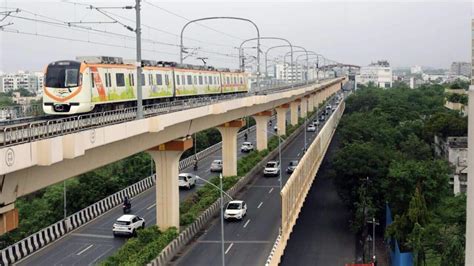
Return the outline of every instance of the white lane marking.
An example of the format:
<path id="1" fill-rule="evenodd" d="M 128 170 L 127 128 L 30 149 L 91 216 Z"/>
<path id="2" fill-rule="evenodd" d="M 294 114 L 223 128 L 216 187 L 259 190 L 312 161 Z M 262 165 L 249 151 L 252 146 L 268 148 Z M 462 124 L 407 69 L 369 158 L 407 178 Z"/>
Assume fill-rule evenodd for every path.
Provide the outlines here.
<path id="1" fill-rule="evenodd" d="M 225 254 L 227 254 L 230 250 L 232 247 L 234 243 L 231 243 L 227 249 L 226 248 Z"/>
<path id="2" fill-rule="evenodd" d="M 250 219 L 248 220 L 247 221 L 244 225 L 243 228 L 246 228 L 250 221 Z"/>
<path id="3" fill-rule="evenodd" d="M 112 239 L 114 238 L 114 237 L 110 235 L 104 235 L 90 234 L 74 233 L 70 234 L 73 236 L 84 237 L 93 238 L 97 238 Z"/>
<path id="4" fill-rule="evenodd" d="M 78 256 L 80 255 L 89 249 L 93 246 L 95 245 L 92 244 L 90 245 L 75 255 L 79 255 Z"/>
<path id="5" fill-rule="evenodd" d="M 263 204 L 263 202 L 260 202 L 260 203 L 257 207 L 258 210 Z"/>
<path id="6" fill-rule="evenodd" d="M 148 207 L 147 206 L 147 210 L 149 210 L 156 206 L 156 203 L 153 204 Z"/>
<path id="7" fill-rule="evenodd" d="M 270 194 L 273 190 L 275 188 L 272 187 L 269 191 L 268 193 Z"/>

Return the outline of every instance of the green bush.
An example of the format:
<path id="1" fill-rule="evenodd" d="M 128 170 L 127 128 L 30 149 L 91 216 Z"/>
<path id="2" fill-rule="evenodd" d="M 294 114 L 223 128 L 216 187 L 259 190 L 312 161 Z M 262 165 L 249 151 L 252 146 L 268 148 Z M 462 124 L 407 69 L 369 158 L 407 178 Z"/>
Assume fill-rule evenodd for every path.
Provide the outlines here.
<path id="1" fill-rule="evenodd" d="M 157 226 L 152 226 L 137 232 L 137 237 L 129 239 L 122 247 L 111 256 L 110 255 L 107 259 L 99 264 L 103 266 L 128 265 L 145 265 L 158 256 L 163 249 L 174 239 L 176 238 L 178 234 L 176 228 L 171 228 L 162 233 Z"/>

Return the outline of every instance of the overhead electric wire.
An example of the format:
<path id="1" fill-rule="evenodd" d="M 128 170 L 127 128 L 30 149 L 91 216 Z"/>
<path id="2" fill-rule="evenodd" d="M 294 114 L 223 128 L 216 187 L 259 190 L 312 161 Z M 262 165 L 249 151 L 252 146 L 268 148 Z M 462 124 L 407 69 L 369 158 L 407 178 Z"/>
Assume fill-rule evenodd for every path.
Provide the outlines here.
<path id="1" fill-rule="evenodd" d="M 175 37 L 180 38 L 180 35 L 175 33 L 152 26 L 145 24 L 141 23 L 142 27 L 148 28 L 148 29 L 167 34 Z M 189 37 L 185 37 L 185 39 L 213 46 L 222 47 L 229 47 L 227 48 L 233 47 L 230 45 L 222 44 L 203 41 L 201 40 Z M 109 11 L 102 10 L 102 12 L 115 16 L 133 23 L 136 23 L 135 20 L 126 17 Z M 63 1 L 66 3 L 90 7 L 92 5 L 81 3 L 79 3 L 71 1 Z"/>
<path id="2" fill-rule="evenodd" d="M 84 43 L 94 44 L 99 45 L 120 48 L 131 49 L 135 49 L 135 47 L 132 47 L 124 45 L 119 45 L 88 40 L 76 39 L 72 38 L 55 36 L 46 34 L 31 32 L 22 31 L 15 29 L 4 29 L 0 31 L 1 32 L 11 33 L 32 36 L 36 36 L 54 39 L 61 40 L 77 42 Z M 177 53 L 173 53 L 155 50 L 156 49 L 142 49 L 143 51 L 172 55 L 177 55 Z"/>
<path id="3" fill-rule="evenodd" d="M 97 29 L 92 27 L 88 27 L 71 24 L 67 22 L 52 18 L 38 14 L 28 11 L 26 13 L 52 20 L 53 21 L 41 20 L 42 19 L 23 17 L 14 15 L 10 15 L 10 17 L 35 22 L 43 23 L 51 25 L 60 26 L 64 28 L 70 28 L 73 30 L 82 29 L 81 32 L 88 31 L 92 31 L 105 34 L 113 35 L 118 37 L 132 39 L 136 38 L 133 36 Z M 157 45 L 162 45 L 167 46 L 178 47 L 180 46 L 176 44 L 168 43 L 157 41 L 150 39 L 142 39 L 143 42 L 148 42 Z M 22 12 L 26 10 L 21 9 Z"/>

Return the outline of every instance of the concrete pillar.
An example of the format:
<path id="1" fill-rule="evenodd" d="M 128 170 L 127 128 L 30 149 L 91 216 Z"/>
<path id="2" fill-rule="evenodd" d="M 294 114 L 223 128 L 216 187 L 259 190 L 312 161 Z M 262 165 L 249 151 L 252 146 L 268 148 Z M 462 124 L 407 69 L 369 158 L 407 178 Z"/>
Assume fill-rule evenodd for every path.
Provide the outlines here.
<path id="1" fill-rule="evenodd" d="M 263 151 L 261 150 L 267 149 L 267 126 L 272 114 L 272 111 L 263 111 L 265 112 L 261 112 L 254 115 L 253 116 L 256 122 L 256 147 L 258 151 Z"/>
<path id="2" fill-rule="evenodd" d="M 314 110 L 314 102 L 315 94 L 311 94 L 308 99 L 308 112 L 313 112 Z"/>
<path id="3" fill-rule="evenodd" d="M 223 170 L 222 172 L 223 176 L 237 176 L 237 133 L 241 127 L 245 126 L 245 120 L 234 120 L 217 127 L 217 128 L 221 134 L 222 138 L 222 154 Z"/>
<path id="4" fill-rule="evenodd" d="M 158 146 L 147 151 L 155 161 L 156 169 L 156 184 L 155 188 L 156 192 L 156 217 L 157 225 L 161 230 L 165 230 L 171 227 L 175 227 L 179 229 L 180 222 L 179 219 L 179 205 L 180 207 L 178 179 L 179 171 L 179 160 L 183 152 L 193 146 L 193 139 L 179 139 Z"/>
<path id="5" fill-rule="evenodd" d="M 290 121 L 291 125 L 297 125 L 298 121 L 298 107 L 301 101 L 302 100 L 298 99 L 290 103 Z"/>
<path id="6" fill-rule="evenodd" d="M 286 134 L 286 113 L 288 109 L 290 106 L 290 104 L 285 104 L 275 108 L 277 115 L 277 134 L 280 136 L 282 136 Z"/>
<path id="7" fill-rule="evenodd" d="M 307 105 L 307 100 L 306 96 L 301 99 L 301 102 L 300 107 L 301 105 L 300 112 L 300 116 L 301 118 L 305 118 L 307 114 L 307 109 L 308 111 L 307 107 L 308 103 Z"/>

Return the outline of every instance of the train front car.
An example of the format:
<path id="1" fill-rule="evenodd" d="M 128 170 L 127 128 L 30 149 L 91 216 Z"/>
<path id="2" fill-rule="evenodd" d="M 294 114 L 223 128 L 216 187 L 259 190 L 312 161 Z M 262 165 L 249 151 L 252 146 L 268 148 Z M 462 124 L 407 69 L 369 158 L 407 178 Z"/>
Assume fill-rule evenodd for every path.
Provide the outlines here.
<path id="1" fill-rule="evenodd" d="M 87 112 L 91 111 L 94 107 L 91 103 L 91 95 L 90 90 L 83 81 L 84 64 L 78 61 L 58 61 L 48 64 L 45 75 L 43 101 L 43 109 L 46 114 L 63 115 L 67 115 Z"/>

